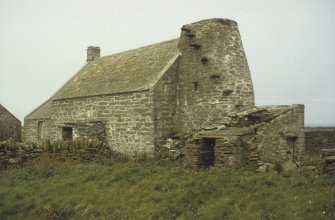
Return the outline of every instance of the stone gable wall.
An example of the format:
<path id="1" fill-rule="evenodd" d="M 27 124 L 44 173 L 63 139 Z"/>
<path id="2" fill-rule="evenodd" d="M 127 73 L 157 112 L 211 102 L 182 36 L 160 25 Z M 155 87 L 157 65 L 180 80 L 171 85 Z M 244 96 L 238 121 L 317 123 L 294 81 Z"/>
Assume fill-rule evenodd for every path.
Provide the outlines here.
<path id="1" fill-rule="evenodd" d="M 176 109 L 177 91 L 178 69 L 179 62 L 177 60 L 170 68 L 159 81 L 155 86 L 153 91 L 154 97 L 154 112 L 155 134 L 155 145 L 158 147 L 164 145 L 166 142 L 167 138 L 171 136 L 175 130 L 175 119 Z"/>
<path id="2" fill-rule="evenodd" d="M 24 141 L 27 142 L 31 142 L 38 143 L 42 141 L 42 140 L 46 140 L 50 139 L 50 123 L 51 123 L 50 119 L 25 119 L 24 134 Z M 41 124 L 42 122 L 42 133 L 43 131 L 42 139 L 39 139 L 38 126 L 39 121 Z"/>
<path id="3" fill-rule="evenodd" d="M 20 141 L 21 139 L 21 122 L 16 118 L 9 112 L 4 108 L 1 105 L 0 107 L 0 141 L 2 141 L 12 138 L 17 141 Z"/>
<path id="4" fill-rule="evenodd" d="M 257 149 L 259 153 L 260 160 L 264 162 L 277 163 L 283 162 L 290 160 L 294 162 L 302 161 L 302 158 L 305 152 L 305 145 L 304 122 L 304 105 L 294 105 L 288 112 L 276 118 L 271 122 L 266 124 L 257 130 L 256 137 L 253 142 L 253 145 L 257 146 Z"/>
<path id="5" fill-rule="evenodd" d="M 193 129 L 224 122 L 227 114 L 233 111 L 239 111 L 246 108 L 254 106 L 254 96 L 252 83 L 250 73 L 241 40 L 236 22 L 222 19 L 212 19 L 183 26 L 178 46 L 181 53 L 178 87 L 178 130 L 182 132 L 186 132 Z"/>
<path id="6" fill-rule="evenodd" d="M 62 139 L 62 127 L 67 126 L 73 126 L 74 130 L 77 128 L 76 124 L 86 123 L 94 121 L 101 121 L 105 127 L 105 142 L 115 150 L 121 152 L 132 154 L 141 153 L 154 154 L 154 145 L 153 141 L 154 137 L 153 112 L 153 99 L 151 91 L 140 91 L 135 93 L 126 93 L 110 95 L 59 100 L 53 101 L 52 109 L 53 109 L 51 118 L 52 122 L 51 136 L 51 140 L 55 140 Z M 77 132 L 77 138 L 81 138 Z M 85 138 L 90 138 L 86 136 Z"/>

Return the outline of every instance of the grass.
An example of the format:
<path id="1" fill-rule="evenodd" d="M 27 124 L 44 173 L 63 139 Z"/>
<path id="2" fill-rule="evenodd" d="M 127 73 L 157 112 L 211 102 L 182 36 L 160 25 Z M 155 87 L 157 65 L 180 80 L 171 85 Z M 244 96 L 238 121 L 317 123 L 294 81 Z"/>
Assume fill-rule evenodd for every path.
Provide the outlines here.
<path id="1" fill-rule="evenodd" d="M 239 167 L 227 169 L 213 169 L 197 171 L 185 168 L 179 163 L 174 161 L 151 159 L 144 161 L 122 161 L 110 163 L 70 164 L 59 163 L 52 161 L 42 161 L 24 168 L 14 168 L 0 172 L 0 219 L 286 219 L 335 219 L 335 177 L 306 170 L 299 170 L 294 172 L 272 173 L 257 173 L 252 168 L 244 167 Z"/>

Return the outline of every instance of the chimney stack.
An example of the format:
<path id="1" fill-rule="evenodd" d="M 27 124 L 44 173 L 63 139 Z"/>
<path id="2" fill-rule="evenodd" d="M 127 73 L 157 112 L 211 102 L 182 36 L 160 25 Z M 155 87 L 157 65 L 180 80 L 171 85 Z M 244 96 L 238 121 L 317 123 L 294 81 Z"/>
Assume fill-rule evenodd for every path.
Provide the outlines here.
<path id="1" fill-rule="evenodd" d="M 100 47 L 90 46 L 87 49 L 87 62 L 90 62 L 94 60 L 95 59 L 100 57 Z"/>

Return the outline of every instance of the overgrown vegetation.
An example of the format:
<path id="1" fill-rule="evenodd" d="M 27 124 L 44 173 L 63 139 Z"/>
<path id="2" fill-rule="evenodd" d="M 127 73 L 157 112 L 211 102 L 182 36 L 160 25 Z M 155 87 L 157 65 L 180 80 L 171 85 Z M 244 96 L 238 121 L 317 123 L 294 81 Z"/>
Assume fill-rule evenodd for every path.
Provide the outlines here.
<path id="1" fill-rule="evenodd" d="M 197 171 L 185 168 L 176 161 L 159 160 L 131 161 L 124 159 L 118 162 L 106 163 L 69 164 L 50 161 L 42 161 L 24 168 L 14 168 L 0 172 L 0 219 L 126 219 L 335 219 L 335 177 L 306 170 L 300 170 L 292 172 L 272 173 L 258 173 L 251 168 L 241 167 L 226 169 L 213 169 Z"/>

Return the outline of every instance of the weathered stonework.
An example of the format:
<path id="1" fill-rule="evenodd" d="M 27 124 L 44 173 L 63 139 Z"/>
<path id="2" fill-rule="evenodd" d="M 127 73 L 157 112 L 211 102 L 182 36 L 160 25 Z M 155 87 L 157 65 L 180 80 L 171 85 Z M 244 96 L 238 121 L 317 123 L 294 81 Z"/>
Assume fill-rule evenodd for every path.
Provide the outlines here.
<path id="1" fill-rule="evenodd" d="M 178 106 L 177 129 L 181 132 L 186 132 L 199 127 L 204 126 L 213 125 L 213 123 L 221 123 L 225 121 L 227 114 L 233 111 L 239 111 L 254 106 L 254 99 L 253 88 L 249 69 L 236 22 L 224 19 L 210 19 L 183 26 L 178 46 L 181 53 L 178 84 Z"/>
<path id="2" fill-rule="evenodd" d="M 259 165 L 263 163 L 283 163 L 289 161 L 294 162 L 301 162 L 304 154 L 304 105 L 294 105 L 292 106 L 281 106 L 259 107 L 232 115 L 230 121 L 210 130 L 203 130 L 196 133 L 187 141 L 185 152 L 186 156 L 185 160 L 186 164 L 197 167 L 214 165 L 217 166 L 229 166 L 239 164 L 247 164 L 251 163 Z"/>
<path id="3" fill-rule="evenodd" d="M 155 86 L 153 91 L 154 109 L 154 113 L 153 118 L 154 122 L 155 142 L 155 146 L 158 148 L 166 143 L 167 138 L 173 135 L 175 131 L 175 127 L 176 121 L 175 122 L 176 111 L 177 93 L 178 71 L 178 66 L 179 62 L 175 62 L 177 63 L 173 64 L 166 73 L 158 82 Z"/>
<path id="4" fill-rule="evenodd" d="M 104 141 L 115 150 L 126 153 L 133 154 L 138 152 L 154 154 L 154 146 L 153 139 L 154 135 L 153 114 L 153 102 L 152 93 L 147 91 L 133 93 L 125 93 L 112 95 L 92 97 L 86 97 L 73 99 L 57 100 L 53 101 L 52 106 L 54 110 L 51 115 L 52 127 L 50 136 L 52 140 L 64 139 L 62 135 L 63 127 L 73 127 L 73 138 L 95 138 L 80 132 L 80 125 L 87 123 L 98 122 L 104 125 Z"/>
<path id="5" fill-rule="evenodd" d="M 24 129 L 25 135 L 24 133 L 25 141 L 28 142 L 33 142 L 38 143 L 44 140 L 50 139 L 50 131 L 51 121 L 50 119 L 42 118 L 37 120 L 35 119 L 25 119 L 25 124 Z"/>
<path id="6" fill-rule="evenodd" d="M 335 149 L 335 128 L 326 127 L 320 128 L 305 128 L 305 141 L 306 151 L 311 152 L 317 152 L 322 149 L 324 148 L 329 149 Z"/>
<path id="7" fill-rule="evenodd" d="M 117 156 L 117 153 L 105 144 L 97 139 L 91 140 L 79 139 L 81 140 L 67 141 L 59 141 L 53 142 L 45 141 L 41 144 L 29 143 L 19 143 L 12 140 L 8 140 L 0 143 L 0 171 L 7 168 L 11 166 L 23 166 L 29 164 L 33 162 L 37 159 L 42 158 L 55 159 L 61 162 L 78 161 L 84 162 L 99 161 L 109 159 Z"/>
<path id="8" fill-rule="evenodd" d="M 21 141 L 21 122 L 4 107 L 0 104 L 0 141 L 3 141 L 8 139 L 11 138 L 17 141 Z"/>
<path id="9" fill-rule="evenodd" d="M 146 154 L 151 155 L 165 151 L 167 146 L 173 145 L 188 150 L 185 161 L 193 161 L 199 155 L 206 156 L 195 160 L 205 166 L 208 162 L 221 166 L 243 163 L 273 162 L 277 163 L 289 160 L 294 162 L 299 161 L 304 150 L 303 125 L 303 106 L 255 108 L 253 87 L 249 69 L 236 22 L 226 19 L 209 19 L 186 25 L 181 28 L 180 38 L 167 41 L 116 54 L 100 57 L 100 47 L 89 47 L 87 51 L 87 64 L 48 100 L 25 118 L 26 132 L 26 140 L 34 142 L 85 139 L 99 139 L 115 150 L 129 154 Z M 209 132 L 207 128 L 222 127 L 226 128 Z M 210 137 L 218 131 L 219 137 Z M 183 137 L 196 137 L 193 141 Z M 198 131 L 205 131 L 203 137 Z"/>

